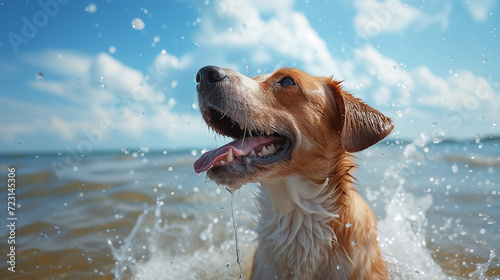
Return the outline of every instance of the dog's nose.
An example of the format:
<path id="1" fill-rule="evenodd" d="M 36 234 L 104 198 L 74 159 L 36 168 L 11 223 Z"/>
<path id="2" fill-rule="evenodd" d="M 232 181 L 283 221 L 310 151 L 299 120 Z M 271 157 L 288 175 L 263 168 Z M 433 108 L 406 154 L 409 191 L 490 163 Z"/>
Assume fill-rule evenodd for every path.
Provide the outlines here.
<path id="1" fill-rule="evenodd" d="M 214 66 L 206 66 L 202 68 L 201 68 L 197 74 L 196 77 L 196 82 L 199 83 L 199 86 L 202 90 L 209 86 L 222 80 L 226 77 L 227 77 L 227 74 L 222 68 Z"/>

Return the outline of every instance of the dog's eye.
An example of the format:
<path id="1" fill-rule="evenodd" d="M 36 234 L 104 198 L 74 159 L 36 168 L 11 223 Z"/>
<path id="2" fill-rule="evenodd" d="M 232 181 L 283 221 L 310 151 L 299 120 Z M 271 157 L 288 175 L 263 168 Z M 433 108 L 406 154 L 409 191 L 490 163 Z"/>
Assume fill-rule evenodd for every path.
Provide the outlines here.
<path id="1" fill-rule="evenodd" d="M 296 84 L 292 77 L 287 76 L 278 81 L 278 83 L 282 85 L 283 86 L 291 86 L 296 85 Z"/>

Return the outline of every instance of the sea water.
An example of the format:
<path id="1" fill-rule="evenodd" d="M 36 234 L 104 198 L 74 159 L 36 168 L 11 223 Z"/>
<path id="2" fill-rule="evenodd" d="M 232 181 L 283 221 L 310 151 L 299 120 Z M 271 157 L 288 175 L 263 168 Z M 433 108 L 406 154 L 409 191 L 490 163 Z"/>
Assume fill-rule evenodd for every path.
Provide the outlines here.
<path id="1" fill-rule="evenodd" d="M 496 186 L 499 177 L 500 155 L 497 143 L 490 143 L 490 150 L 478 150 L 474 147 L 460 148 L 454 143 L 445 143 L 440 147 L 429 147 L 429 143 L 413 142 L 381 145 L 358 156 L 359 165 L 358 174 L 360 181 L 358 188 L 372 206 L 378 218 L 378 234 L 379 246 L 388 265 L 390 279 L 499 279 L 499 261 L 495 251 L 500 247 L 498 227 L 496 221 L 500 204 L 500 190 Z M 219 201 L 213 201 L 214 205 L 226 205 L 229 199 L 232 213 L 225 213 L 220 220 L 214 220 L 213 214 L 205 213 L 182 223 L 182 233 L 178 234 L 176 247 L 181 251 L 163 250 L 137 261 L 130 267 L 134 276 L 140 279 L 159 279 L 163 277 L 170 279 L 241 279 L 241 265 L 238 270 L 239 258 L 238 233 L 240 233 L 243 254 L 255 245 L 255 234 L 252 229 L 258 216 L 252 198 L 253 192 L 257 191 L 257 186 L 249 184 L 229 196 L 223 191 L 219 191 Z M 163 236 L 173 229 L 168 226 L 155 227 L 162 230 L 156 233 Z M 121 265 L 122 261 L 130 258 L 132 253 L 121 256 L 116 255 L 117 263 Z M 208 192 L 217 193 L 218 186 L 204 189 Z M 234 194 L 241 199 L 236 202 L 236 210 L 233 210 Z M 116 273 L 117 279 L 122 279 L 118 264 Z M 122 251 L 131 252 L 130 245 L 126 244 Z M 481 224 L 481 216 L 488 215 L 488 220 Z M 156 248 L 161 247 L 153 241 L 148 247 Z M 190 235 L 189 239 L 179 240 L 179 236 Z M 230 223 L 235 221 L 234 212 L 239 226 Z M 487 270 L 496 271 L 488 277 Z M 192 245 L 202 240 L 204 245 Z M 481 229 L 470 226 L 480 224 Z M 201 233 L 196 233 L 195 228 L 199 228 Z"/>
<path id="2" fill-rule="evenodd" d="M 16 166 L 18 231 L 16 236 L 18 268 L 16 274 L 5 274 L 6 263 L 0 264 L 1 279 L 39 279 L 44 278 L 69 279 L 240 279 L 240 271 L 236 249 L 240 251 L 244 278 L 257 236 L 253 229 L 257 226 L 258 214 L 254 199 L 259 185 L 253 184 L 244 185 L 232 195 L 223 187 L 207 181 L 205 175 L 195 175 L 191 164 L 198 158 L 190 151 L 155 151 L 128 149 L 126 153 L 122 151 L 90 154 L 83 158 L 77 169 L 66 172 L 59 179 L 53 168 L 54 163 L 65 164 L 65 153 L 9 155 L 0 157 L 0 177 L 5 183 L 7 166 Z M 435 142 L 417 139 L 413 141 L 384 142 L 357 154 L 356 188 L 372 208 L 377 218 L 379 244 L 388 265 L 390 279 L 499 279 L 500 220 L 500 141 L 484 139 L 478 142 Z M 0 249 L 6 253 L 8 242 L 1 242 Z M 0 199 L 7 201 L 7 192 L 0 192 Z M 236 229 L 238 246 L 235 240 Z"/>

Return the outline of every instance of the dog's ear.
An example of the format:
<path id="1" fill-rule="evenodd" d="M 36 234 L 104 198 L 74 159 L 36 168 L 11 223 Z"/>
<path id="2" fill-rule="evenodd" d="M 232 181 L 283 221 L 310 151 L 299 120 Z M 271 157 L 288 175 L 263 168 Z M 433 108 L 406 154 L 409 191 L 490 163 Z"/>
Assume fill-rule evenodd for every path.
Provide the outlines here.
<path id="1" fill-rule="evenodd" d="M 334 83 L 335 89 L 332 88 L 336 103 L 338 106 L 342 120 L 341 140 L 344 148 L 347 152 L 357 152 L 365 149 L 373 145 L 386 137 L 392 130 L 394 126 L 391 119 L 387 117 L 375 109 L 366 104 L 359 99 L 354 97 L 350 94 L 343 91 L 338 83 Z"/>

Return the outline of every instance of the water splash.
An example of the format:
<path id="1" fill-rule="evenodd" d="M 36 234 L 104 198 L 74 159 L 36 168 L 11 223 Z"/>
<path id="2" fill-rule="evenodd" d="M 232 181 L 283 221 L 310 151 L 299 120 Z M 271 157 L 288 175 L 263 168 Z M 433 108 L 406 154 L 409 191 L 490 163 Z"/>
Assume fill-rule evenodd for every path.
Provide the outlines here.
<path id="1" fill-rule="evenodd" d="M 254 245 L 255 233 L 249 234 L 259 216 L 251 205 L 237 202 L 247 193 L 247 187 L 241 189 L 237 196 L 226 194 L 220 186 L 216 186 L 205 176 L 205 188 L 210 194 L 200 202 L 195 198 L 170 201 L 140 215 L 134 228 L 126 239 L 109 241 L 116 263 L 114 271 L 117 280 L 126 279 L 242 279 L 244 270 L 242 266 L 234 265 L 245 263 L 244 269 L 249 269 L 246 260 L 247 253 Z M 426 165 L 429 152 L 425 150 L 434 147 L 431 137 L 423 137 L 405 146 L 403 157 L 383 167 L 376 165 L 384 173 L 382 186 L 376 186 L 377 195 L 367 199 L 372 205 L 379 204 L 374 209 L 379 218 L 378 231 L 379 242 L 384 258 L 388 263 L 389 279 L 468 279 L 469 274 L 476 279 L 499 279 L 484 275 L 493 273 L 487 269 L 496 265 L 497 257 L 490 254 L 489 261 L 468 267 L 465 274 L 460 274 L 463 278 L 448 275 L 444 272 L 452 273 L 445 265 L 443 270 L 435 260 L 436 251 L 430 248 L 440 240 L 434 241 L 429 238 L 443 233 L 432 233 L 433 222 L 431 213 L 438 204 L 439 196 L 430 191 L 422 190 L 422 186 L 414 184 L 411 176 L 420 175 L 420 164 Z M 195 211 L 180 215 L 178 207 L 183 207 L 192 201 L 197 205 Z M 194 197 L 199 196 L 204 191 L 202 178 L 199 183 L 194 184 Z M 451 163 L 447 166 L 448 172 L 452 173 Z M 386 151 L 386 157 L 392 157 L 391 153 Z M 486 215 L 477 211 L 481 216 L 484 220 Z M 238 229 L 234 216 L 238 216 Z M 162 213 L 168 217 L 168 221 L 162 217 Z M 234 254 L 235 245 L 237 257 L 235 261 Z M 415 195 L 424 191 L 425 195 Z M 251 199 L 252 195 L 248 194 L 247 199 Z M 484 223 L 496 221 L 485 220 Z M 353 226 L 347 222 L 346 227 Z M 381 153 L 373 153 L 375 157 Z"/>
<path id="2" fill-rule="evenodd" d="M 229 253 L 234 246 L 234 241 L 238 240 L 237 248 L 253 248 L 255 236 L 251 231 L 242 231 L 235 240 L 234 233 L 236 225 L 232 226 L 229 216 L 225 217 L 221 214 L 221 210 L 216 212 L 204 210 L 200 204 L 182 210 L 183 214 L 176 215 L 171 202 L 162 201 L 153 208 L 146 209 L 139 217 L 130 234 L 125 239 L 107 240 L 116 263 L 113 272 L 116 280 L 132 279 L 143 280 L 158 279 L 166 280 L 203 279 L 242 279 L 242 270 L 235 266 L 234 254 Z M 243 223 L 248 223 L 246 211 L 241 209 L 240 213 Z M 168 221 L 161 213 L 168 213 Z M 218 205 L 221 199 L 225 201 L 223 197 L 215 201 Z M 193 198 L 193 204 L 198 200 Z M 242 263 L 241 256 L 238 263 Z"/>
<path id="3" fill-rule="evenodd" d="M 142 226 L 145 218 L 148 213 L 148 210 L 145 210 L 138 218 L 136 223 L 129 236 L 121 243 L 124 244 L 120 247 L 114 247 L 112 241 L 108 239 L 108 245 L 110 246 L 112 254 L 116 261 L 115 263 L 116 265 L 114 269 L 115 279 L 119 280 L 124 279 L 130 278 L 136 268 L 138 263 L 135 257 L 130 255 L 134 242 L 135 238 Z"/>
<path id="4" fill-rule="evenodd" d="M 397 190 L 393 199 L 386 207 L 386 211 L 387 215 L 385 219 L 379 222 L 378 228 L 379 236 L 379 245 L 387 263 L 389 273 L 392 279 L 448 279 L 439 265 L 435 263 L 430 253 L 426 248 L 426 241 L 423 229 L 426 222 L 425 213 L 432 204 L 432 197 L 429 195 L 419 198 L 406 192 L 401 185 Z M 405 250 L 401 250 L 397 248 L 405 248 Z"/>
<path id="5" fill-rule="evenodd" d="M 493 260 L 497 254 L 497 252 L 495 249 L 491 249 L 490 251 L 490 255 L 488 261 L 485 263 L 480 263 L 476 264 L 476 269 L 473 273 L 469 274 L 469 277 L 473 279 L 485 280 L 486 279 L 485 273 L 487 272 L 490 265 Z"/>
<path id="6" fill-rule="evenodd" d="M 438 144 L 442 142 L 444 140 L 440 137 L 435 137 L 434 136 L 433 141 L 434 144 Z"/>
<path id="7" fill-rule="evenodd" d="M 234 208 L 233 204 L 234 200 L 234 189 L 228 189 L 231 195 L 231 204 L 230 202 L 231 209 L 231 213 L 233 229 L 234 233 L 235 245 L 236 250 L 237 262 L 239 266 L 240 273 L 239 278 L 239 280 L 243 280 L 244 278 L 242 267 L 241 256 L 239 247 L 238 242 L 238 236 L 235 218 L 234 217 Z"/>

